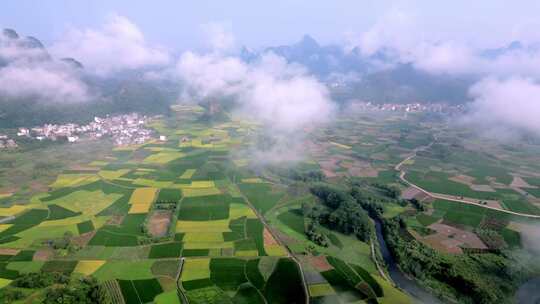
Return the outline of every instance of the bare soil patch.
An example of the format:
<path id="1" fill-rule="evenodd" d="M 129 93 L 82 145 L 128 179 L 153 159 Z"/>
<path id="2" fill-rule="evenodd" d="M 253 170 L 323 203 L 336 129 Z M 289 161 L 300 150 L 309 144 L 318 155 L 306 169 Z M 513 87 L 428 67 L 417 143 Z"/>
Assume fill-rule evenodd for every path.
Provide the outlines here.
<path id="1" fill-rule="evenodd" d="M 477 235 L 472 232 L 467 231 L 441 223 L 436 223 L 427 227 L 437 232 L 434 234 L 419 238 L 421 241 L 429 245 L 435 249 L 445 252 L 458 254 L 463 252 L 461 248 L 464 247 L 470 248 L 487 249 L 487 247 L 480 239 Z"/>
<path id="2" fill-rule="evenodd" d="M 263 233 L 264 239 L 264 244 L 267 245 L 276 245 L 278 244 L 274 237 L 273 236 L 267 228 L 265 228 Z"/>
<path id="3" fill-rule="evenodd" d="M 462 174 L 454 176 L 448 179 L 450 180 L 459 183 L 464 184 L 470 186 L 472 186 L 474 183 L 475 178 L 473 177 Z"/>
<path id="4" fill-rule="evenodd" d="M 95 235 L 96 231 L 93 231 L 86 233 L 76 237 L 74 237 L 71 239 L 72 243 L 82 247 L 86 246 L 88 243 L 92 238 Z"/>
<path id="5" fill-rule="evenodd" d="M 322 255 L 320 256 L 313 256 L 309 257 L 309 262 L 314 268 L 320 272 L 329 271 L 327 270 L 332 270 L 333 268 L 328 262 L 326 258 L 327 257 Z"/>
<path id="6" fill-rule="evenodd" d="M 527 183 L 523 178 L 519 176 L 513 175 L 513 179 L 510 185 L 510 187 L 521 188 L 538 188 L 535 186 L 533 186 Z"/>
<path id="7" fill-rule="evenodd" d="M 107 222 L 106 224 L 109 225 L 120 225 L 122 222 L 124 218 L 124 216 L 122 215 L 113 215 Z"/>
<path id="8" fill-rule="evenodd" d="M 423 192 L 414 187 L 409 187 L 403 191 L 401 195 L 403 199 L 410 200 L 414 198 L 416 198 L 416 196 L 422 193 L 424 193 Z"/>
<path id="9" fill-rule="evenodd" d="M 0 248 L 0 255 L 15 255 L 19 253 L 20 251 L 20 249 L 3 248 Z"/>
<path id="10" fill-rule="evenodd" d="M 171 221 L 171 212 L 169 211 L 157 210 L 159 211 L 154 211 L 150 218 L 148 222 L 148 229 L 151 235 L 157 237 L 161 237 L 166 235 Z"/>
<path id="11" fill-rule="evenodd" d="M 34 261 L 46 261 L 51 259 L 54 255 L 54 251 L 52 248 L 49 248 L 45 249 L 41 249 L 35 252 L 33 258 Z"/>
<path id="12" fill-rule="evenodd" d="M 475 191 L 484 192 L 497 192 L 489 185 L 471 185 L 470 188 Z"/>

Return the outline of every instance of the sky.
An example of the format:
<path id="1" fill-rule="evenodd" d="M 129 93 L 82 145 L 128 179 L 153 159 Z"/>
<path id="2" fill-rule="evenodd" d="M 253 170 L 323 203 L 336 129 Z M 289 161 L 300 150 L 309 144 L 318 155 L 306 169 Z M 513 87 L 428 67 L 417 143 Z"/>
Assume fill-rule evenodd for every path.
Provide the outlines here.
<path id="1" fill-rule="evenodd" d="M 243 110 L 260 114 L 260 120 L 269 124 L 276 130 L 300 130 L 313 121 L 327 121 L 318 114 L 332 112 L 332 101 L 326 86 L 302 67 L 266 53 L 256 62 L 246 63 L 236 58 L 240 45 L 258 49 L 268 46 L 292 44 L 308 33 L 322 44 L 339 44 L 345 52 L 357 47 L 363 60 L 378 60 L 376 54 L 385 53 L 389 59 L 382 68 L 390 68 L 403 64 L 410 64 L 416 69 L 436 75 L 466 76 L 475 79 L 468 92 L 473 112 L 470 121 L 483 123 L 486 129 L 498 131 L 500 127 L 523 130 L 540 134 L 540 21 L 540 0 L 521 0 L 510 3 L 506 0 L 409 1 L 405 0 L 338 0 L 208 1 L 64 0 L 33 1 L 29 0 L 3 0 L 0 12 L 0 27 L 14 28 L 21 36 L 33 35 L 42 41 L 53 58 L 73 57 L 82 62 L 85 68 L 81 71 L 72 69 L 61 62 L 32 60 L 44 56 L 41 50 L 29 50 L 12 41 L 0 37 L 0 56 L 12 60 L 8 67 L 0 69 L 0 94 L 13 97 L 36 96 L 45 101 L 82 102 L 95 99 L 99 92 L 91 92 L 82 78 L 87 72 L 104 78 L 124 71 L 144 69 L 149 80 L 169 79 L 183 85 L 185 90 L 179 99 L 199 99 L 227 96 L 240 101 Z M 506 46 L 517 39 L 525 47 L 510 50 L 492 58 L 483 55 L 483 49 Z"/>
<path id="2" fill-rule="evenodd" d="M 376 22 L 393 10 L 405 11 L 421 23 L 421 34 L 436 40 L 449 40 L 458 39 L 489 46 L 501 45 L 515 39 L 527 39 L 538 34 L 533 29 L 539 26 L 538 16 L 540 1 L 528 0 L 516 1 L 511 4 L 504 0 L 487 0 L 469 1 L 463 0 L 443 1 L 336 0 L 332 1 L 310 0 L 289 0 L 255 1 L 238 0 L 216 1 L 201 0 L 193 1 L 164 0 L 160 1 L 118 0 L 80 0 L 76 1 L 60 0 L 35 1 L 30 0 L 3 0 L 0 12 L 0 26 L 13 28 L 22 34 L 36 36 L 46 44 L 51 44 L 71 28 L 96 28 L 112 14 L 124 16 L 139 27 L 149 42 L 164 45 L 173 50 L 197 49 L 206 47 L 201 37 L 201 26 L 210 23 L 225 24 L 234 34 L 239 44 L 255 48 L 292 43 L 298 40 L 305 34 L 309 34 L 322 43 L 344 43 L 370 28 Z"/>

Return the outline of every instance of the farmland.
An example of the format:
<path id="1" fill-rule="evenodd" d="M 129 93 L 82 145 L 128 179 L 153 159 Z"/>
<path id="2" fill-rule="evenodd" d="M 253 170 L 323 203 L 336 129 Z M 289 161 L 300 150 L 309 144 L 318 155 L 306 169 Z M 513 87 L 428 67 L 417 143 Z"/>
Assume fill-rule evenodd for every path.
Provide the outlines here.
<path id="1" fill-rule="evenodd" d="M 400 182 L 394 167 L 417 147 L 427 145 L 441 132 L 437 124 L 428 132 L 396 117 L 365 117 L 358 119 L 345 115 L 324 130 L 314 130 L 306 141 L 306 159 L 293 164 L 259 167 L 249 158 L 236 152 L 252 148 L 259 126 L 243 120 L 233 119 L 222 122 L 200 121 L 201 111 L 197 107 L 181 106 L 173 116 L 149 122 L 155 131 L 168 139 L 119 149 L 103 148 L 91 158 L 82 157 L 69 168 L 56 168 L 34 181 L 37 186 L 23 191 L 12 187 L 12 181 L 5 182 L 0 195 L 0 286 L 9 289 L 16 278 L 42 271 L 63 273 L 73 278 L 94 277 L 106 290 L 110 297 L 128 303 L 181 303 L 185 297 L 190 303 L 346 303 L 362 301 L 384 303 L 413 303 L 407 293 L 387 281 L 372 230 L 369 238 L 362 240 L 359 235 L 324 224 L 316 225 L 316 232 L 325 242 L 316 242 L 308 232 L 315 222 L 308 209 L 322 204 L 309 190 L 314 181 L 344 186 L 354 182 L 378 200 L 383 201 L 381 218 L 392 219 L 401 216 L 406 224 L 408 236 L 435 250 L 459 255 L 474 250 L 524 249 L 521 233 L 527 223 L 496 210 L 439 199 L 433 200 L 410 191 Z M 441 152 L 428 150 L 403 164 L 406 177 L 433 192 L 472 198 L 507 209 L 536 214 L 534 195 L 540 182 L 527 171 L 511 168 L 511 162 L 488 158 L 471 146 L 471 151 L 454 151 L 448 163 L 437 160 Z M 387 189 L 383 185 L 396 186 L 404 196 L 410 192 L 425 208 L 419 211 L 411 203 L 388 197 Z M 43 297 L 43 287 L 25 290 L 26 297 Z M 521 190 L 531 194 L 527 199 Z"/>

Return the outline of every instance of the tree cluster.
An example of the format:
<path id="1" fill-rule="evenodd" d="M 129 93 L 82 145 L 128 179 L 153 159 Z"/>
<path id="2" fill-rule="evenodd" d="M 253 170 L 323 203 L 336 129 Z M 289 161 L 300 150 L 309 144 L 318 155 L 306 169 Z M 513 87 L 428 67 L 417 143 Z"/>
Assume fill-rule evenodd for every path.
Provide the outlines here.
<path id="1" fill-rule="evenodd" d="M 526 277 L 526 269 L 511 259 L 502 255 L 492 254 L 474 254 L 452 255 L 439 252 L 413 239 L 405 238 L 401 236 L 405 232 L 406 224 L 401 217 L 383 220 L 383 229 L 386 241 L 401 270 L 413 276 L 424 284 L 431 287 L 437 292 L 445 296 L 450 296 L 464 303 L 506 303 Z"/>
<path id="2" fill-rule="evenodd" d="M 311 208 L 307 214 L 313 221 L 331 229 L 346 234 L 353 234 L 359 239 L 365 242 L 370 239 L 371 231 L 371 223 L 367 214 L 355 201 L 351 195 L 337 187 L 328 184 L 318 183 L 312 186 L 310 190 L 316 196 L 323 202 L 324 206 L 315 206 Z"/>

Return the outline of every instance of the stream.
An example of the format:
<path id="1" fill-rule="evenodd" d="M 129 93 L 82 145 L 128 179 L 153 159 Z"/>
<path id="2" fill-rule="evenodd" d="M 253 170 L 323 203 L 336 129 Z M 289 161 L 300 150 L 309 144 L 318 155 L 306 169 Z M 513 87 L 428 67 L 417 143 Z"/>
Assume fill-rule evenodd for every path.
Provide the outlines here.
<path id="1" fill-rule="evenodd" d="M 398 269 L 397 265 L 389 251 L 382 232 L 382 225 L 379 219 L 374 219 L 376 226 L 376 230 L 377 238 L 381 252 L 391 278 L 398 287 L 405 291 L 415 299 L 415 303 L 436 304 L 442 304 L 442 302 L 424 289 L 413 280 L 408 278 Z"/>

